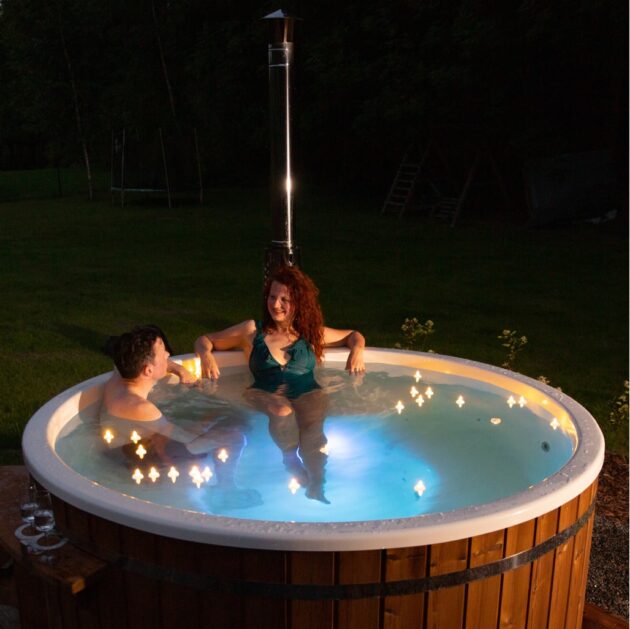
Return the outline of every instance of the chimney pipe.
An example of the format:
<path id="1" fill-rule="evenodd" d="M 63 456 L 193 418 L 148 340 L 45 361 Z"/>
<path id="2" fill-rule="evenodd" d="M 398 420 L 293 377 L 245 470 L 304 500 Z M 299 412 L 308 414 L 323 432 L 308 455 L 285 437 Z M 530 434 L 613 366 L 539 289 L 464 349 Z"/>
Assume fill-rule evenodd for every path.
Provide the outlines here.
<path id="1" fill-rule="evenodd" d="M 268 21 L 269 31 L 268 61 L 269 73 L 270 146 L 271 150 L 270 179 L 270 199 L 272 218 L 272 236 L 271 245 L 266 249 L 265 266 L 265 280 L 278 266 L 299 264 L 299 250 L 294 241 L 293 204 L 293 180 L 291 156 L 291 98 L 294 26 L 296 18 L 280 9 L 262 18 Z"/>

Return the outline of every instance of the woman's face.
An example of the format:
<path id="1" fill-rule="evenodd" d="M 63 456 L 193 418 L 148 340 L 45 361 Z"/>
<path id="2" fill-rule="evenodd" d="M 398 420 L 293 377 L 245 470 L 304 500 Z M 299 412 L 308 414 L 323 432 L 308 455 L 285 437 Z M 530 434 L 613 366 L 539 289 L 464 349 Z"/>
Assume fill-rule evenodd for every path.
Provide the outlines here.
<path id="1" fill-rule="evenodd" d="M 268 311 L 273 321 L 279 325 L 290 325 L 294 315 L 294 310 L 289 291 L 287 286 L 276 281 L 272 281 L 267 300 L 267 305 Z"/>

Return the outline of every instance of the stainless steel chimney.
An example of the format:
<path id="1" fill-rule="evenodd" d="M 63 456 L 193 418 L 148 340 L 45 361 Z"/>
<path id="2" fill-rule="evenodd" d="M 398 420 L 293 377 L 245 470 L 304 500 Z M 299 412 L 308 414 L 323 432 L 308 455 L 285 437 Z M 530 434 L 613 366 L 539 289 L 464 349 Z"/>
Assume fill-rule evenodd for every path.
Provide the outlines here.
<path id="1" fill-rule="evenodd" d="M 299 264 L 299 250 L 294 241 L 293 202 L 293 190 L 294 186 L 291 157 L 291 96 L 294 28 L 295 18 L 280 9 L 262 18 L 268 21 L 269 31 L 268 61 L 269 73 L 270 144 L 271 152 L 270 179 L 270 198 L 272 218 L 272 238 L 270 246 L 266 249 L 265 268 L 265 279 L 277 266 Z"/>

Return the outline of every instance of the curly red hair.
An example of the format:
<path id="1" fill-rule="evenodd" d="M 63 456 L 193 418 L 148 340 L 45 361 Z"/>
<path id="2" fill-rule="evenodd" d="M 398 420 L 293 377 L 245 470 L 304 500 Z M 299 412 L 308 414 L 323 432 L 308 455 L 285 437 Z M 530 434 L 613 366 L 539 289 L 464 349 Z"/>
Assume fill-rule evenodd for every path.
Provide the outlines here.
<path id="1" fill-rule="evenodd" d="M 294 310 L 294 317 L 292 323 L 294 330 L 310 344 L 315 354 L 318 363 L 322 361 L 324 344 L 323 339 L 323 331 L 324 323 L 322 311 L 318 299 L 319 291 L 312 279 L 296 267 L 283 266 L 278 268 L 270 275 L 265 284 L 263 294 L 263 308 L 262 325 L 264 330 L 270 330 L 274 328 L 274 323 L 268 311 L 267 303 L 272 283 L 277 282 L 286 286 L 289 292 Z"/>

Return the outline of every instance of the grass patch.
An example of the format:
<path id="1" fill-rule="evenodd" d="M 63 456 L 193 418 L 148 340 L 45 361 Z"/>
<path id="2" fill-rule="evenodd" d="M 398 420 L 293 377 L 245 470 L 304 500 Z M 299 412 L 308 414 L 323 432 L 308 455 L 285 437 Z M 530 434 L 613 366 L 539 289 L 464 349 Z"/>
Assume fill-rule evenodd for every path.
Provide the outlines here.
<path id="1" fill-rule="evenodd" d="M 81 194 L 88 197 L 88 187 L 85 168 L 77 167 L 71 168 L 56 168 L 19 171 L 0 171 L 0 202 L 37 198 L 46 198 L 63 197 Z M 93 188 L 95 192 L 104 192 L 109 190 L 110 180 L 110 173 L 99 169 L 92 171 Z"/>
<path id="2" fill-rule="evenodd" d="M 627 428 L 608 426 L 609 401 L 621 393 L 627 369 L 627 243 L 624 230 L 608 226 L 579 226 L 537 231 L 497 225 L 460 224 L 456 229 L 419 219 L 397 220 L 379 215 L 374 199 L 336 199 L 320 194 L 304 195 L 297 210 L 297 238 L 303 252 L 303 267 L 318 283 L 328 324 L 361 328 L 370 345 L 390 347 L 401 338 L 400 327 L 406 316 L 434 320 L 436 330 L 428 342 L 435 351 L 500 365 L 506 357 L 497 336 L 505 327 L 526 335 L 530 342 L 517 359 L 515 369 L 534 377 L 542 374 L 588 408 L 601 423 L 611 449 L 627 451 Z M 2 377 L 0 384 L 0 448 L 16 450 L 25 421 L 50 397 L 81 380 L 110 369 L 109 361 L 99 352 L 105 338 L 141 322 L 154 322 L 165 328 L 177 353 L 188 353 L 197 334 L 259 315 L 263 252 L 270 239 L 268 202 L 266 190 L 208 190 L 205 205 L 167 208 L 164 203 L 133 203 L 124 208 L 76 197 L 0 203 L 0 288 L 5 306 L 0 313 Z"/>

